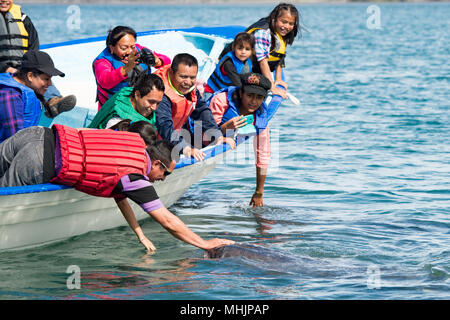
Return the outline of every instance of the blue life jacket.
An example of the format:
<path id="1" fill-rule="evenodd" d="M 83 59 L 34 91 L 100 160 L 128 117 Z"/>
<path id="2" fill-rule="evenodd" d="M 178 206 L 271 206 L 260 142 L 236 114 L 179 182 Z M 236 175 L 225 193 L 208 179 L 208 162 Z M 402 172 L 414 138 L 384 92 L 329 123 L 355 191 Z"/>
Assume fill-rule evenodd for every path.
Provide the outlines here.
<path id="1" fill-rule="evenodd" d="M 24 122 L 23 125 L 24 128 L 38 125 L 40 119 L 41 113 L 41 101 L 37 97 L 34 90 L 20 83 L 13 79 L 12 75 L 8 73 L 0 73 L 0 87 L 10 87 L 15 88 L 20 90 L 23 103 L 23 110 L 16 110 L 17 114 L 23 113 Z M 1 129 L 0 131 L 0 143 L 2 138 Z"/>
<path id="2" fill-rule="evenodd" d="M 112 65 L 115 70 L 121 67 L 125 66 L 125 64 L 119 60 L 117 56 L 113 55 L 110 51 L 108 47 L 107 47 L 95 58 L 92 64 L 93 71 L 95 76 L 94 64 L 96 60 L 104 59 L 108 60 Z M 114 87 L 110 89 L 102 88 L 96 79 L 97 87 L 99 87 L 108 94 L 108 97 L 103 97 L 107 100 L 122 88 L 130 86 L 129 81 L 125 80 L 121 82 Z M 141 62 L 138 66 L 143 71 L 147 70 L 148 66 Z M 104 94 L 97 89 L 97 101 L 99 101 L 99 96 Z M 136 49 L 139 53 L 141 51 L 137 46 Z"/>
<path id="3" fill-rule="evenodd" d="M 248 59 L 244 62 L 240 61 L 234 54 L 232 51 L 231 51 L 224 55 L 217 65 L 214 71 L 211 75 L 207 82 L 208 86 L 215 92 L 219 90 L 233 85 L 231 82 L 230 78 L 222 73 L 221 69 L 224 63 L 227 59 L 231 59 L 238 74 L 241 74 L 247 72 L 251 72 L 252 68 L 252 64 L 251 59 Z"/>
<path id="4" fill-rule="evenodd" d="M 237 103 L 233 99 L 233 93 L 241 88 L 234 86 L 232 87 L 228 87 L 220 90 L 214 93 L 207 101 L 208 105 L 210 104 L 212 98 L 218 94 L 223 92 L 227 92 L 228 109 L 226 111 L 223 116 L 219 127 L 226 122 L 235 117 L 240 115 L 240 109 Z M 267 126 L 269 121 L 268 112 L 268 108 L 264 100 L 259 109 L 255 111 L 254 116 L 254 120 L 253 124 L 256 130 L 256 135 L 260 134 L 264 130 L 265 130 Z"/>

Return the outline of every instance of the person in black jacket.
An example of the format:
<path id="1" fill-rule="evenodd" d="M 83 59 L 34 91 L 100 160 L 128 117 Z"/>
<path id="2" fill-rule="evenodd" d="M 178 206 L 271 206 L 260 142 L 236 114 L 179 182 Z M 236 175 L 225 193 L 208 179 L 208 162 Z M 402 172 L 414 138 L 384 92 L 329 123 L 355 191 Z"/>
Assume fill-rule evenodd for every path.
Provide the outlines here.
<path id="1" fill-rule="evenodd" d="M 0 72 L 13 74 L 17 72 L 20 67 L 22 56 L 29 50 L 39 51 L 39 39 L 38 34 L 30 18 L 22 12 L 20 5 L 14 4 L 14 0 L 1 0 L 0 5 Z M 56 87 L 52 85 L 48 89 L 43 96 L 39 97 L 46 109 L 46 116 L 53 117 L 60 113 L 72 109 L 76 103 L 76 98 L 73 94 L 63 98 Z"/>

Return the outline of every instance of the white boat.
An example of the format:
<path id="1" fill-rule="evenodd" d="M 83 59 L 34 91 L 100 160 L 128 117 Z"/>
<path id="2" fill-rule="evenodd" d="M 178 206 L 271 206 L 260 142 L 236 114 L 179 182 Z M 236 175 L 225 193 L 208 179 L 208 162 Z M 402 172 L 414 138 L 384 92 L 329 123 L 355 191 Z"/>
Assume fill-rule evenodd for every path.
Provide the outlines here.
<path id="1" fill-rule="evenodd" d="M 31 186 L 0 188 L 0 250 L 21 249 L 50 243 L 88 232 L 103 230 L 126 225 L 125 220 L 112 199 L 91 196 L 69 187 L 51 184 L 42 184 Z M 52 119 L 44 119 L 40 124 L 49 126 L 53 123 L 67 124 L 73 127 L 86 127 L 97 112 L 97 105 L 95 101 L 96 85 L 92 70 L 92 61 L 105 48 L 105 36 L 42 46 L 41 50 L 48 52 L 54 61 L 56 67 L 67 74 L 64 78 L 56 77 L 52 78 L 62 94 L 75 94 L 77 98 L 77 107 Z M 176 30 L 160 30 L 138 33 L 137 43 L 173 58 L 178 53 L 187 52 L 195 56 L 199 62 L 199 79 L 205 81 L 213 71 L 219 55 L 226 44 L 230 42 L 236 33 L 245 28 L 237 26 L 226 27 L 180 29 Z M 228 145 L 204 148 L 206 155 L 204 162 L 196 162 L 191 159 L 181 158 L 172 174 L 163 181 L 154 183 L 155 189 L 165 206 L 169 207 L 179 199 L 188 188 L 209 173 L 220 162 L 229 149 Z M 130 201 L 138 220 L 149 217 L 142 209 Z M 281 98 L 275 96 L 270 100 L 275 110 L 281 102 Z"/>

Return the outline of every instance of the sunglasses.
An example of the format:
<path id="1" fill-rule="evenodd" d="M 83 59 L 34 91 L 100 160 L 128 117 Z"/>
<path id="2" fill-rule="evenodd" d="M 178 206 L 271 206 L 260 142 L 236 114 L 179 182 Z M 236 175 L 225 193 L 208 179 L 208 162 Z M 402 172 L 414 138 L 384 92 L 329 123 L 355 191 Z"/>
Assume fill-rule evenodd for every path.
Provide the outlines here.
<path id="1" fill-rule="evenodd" d="M 165 170 L 164 175 L 165 176 L 167 176 L 171 174 L 173 172 L 169 171 L 169 170 L 167 166 L 161 161 L 160 162 L 160 163 Z"/>

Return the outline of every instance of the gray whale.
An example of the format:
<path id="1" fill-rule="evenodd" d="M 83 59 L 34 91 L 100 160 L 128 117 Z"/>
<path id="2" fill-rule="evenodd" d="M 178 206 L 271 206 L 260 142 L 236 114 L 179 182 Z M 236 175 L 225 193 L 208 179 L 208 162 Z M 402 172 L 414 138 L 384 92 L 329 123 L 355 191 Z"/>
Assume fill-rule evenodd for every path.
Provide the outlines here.
<path id="1" fill-rule="evenodd" d="M 300 274 L 304 276 L 323 277 L 356 277 L 365 276 L 367 267 L 355 264 L 347 260 L 337 259 L 311 257 L 302 255 L 289 255 L 276 250 L 248 244 L 233 244 L 206 251 L 204 258 L 213 259 L 217 260 L 230 258 L 235 259 L 240 263 L 248 264 L 260 270 L 273 271 L 296 274 Z"/>
<path id="2" fill-rule="evenodd" d="M 206 257 L 212 259 L 218 259 L 235 257 L 244 258 L 251 260 L 260 260 L 266 262 L 295 262 L 295 259 L 283 254 L 276 252 L 276 251 L 259 246 L 246 244 L 234 244 L 221 247 L 206 251 Z"/>

